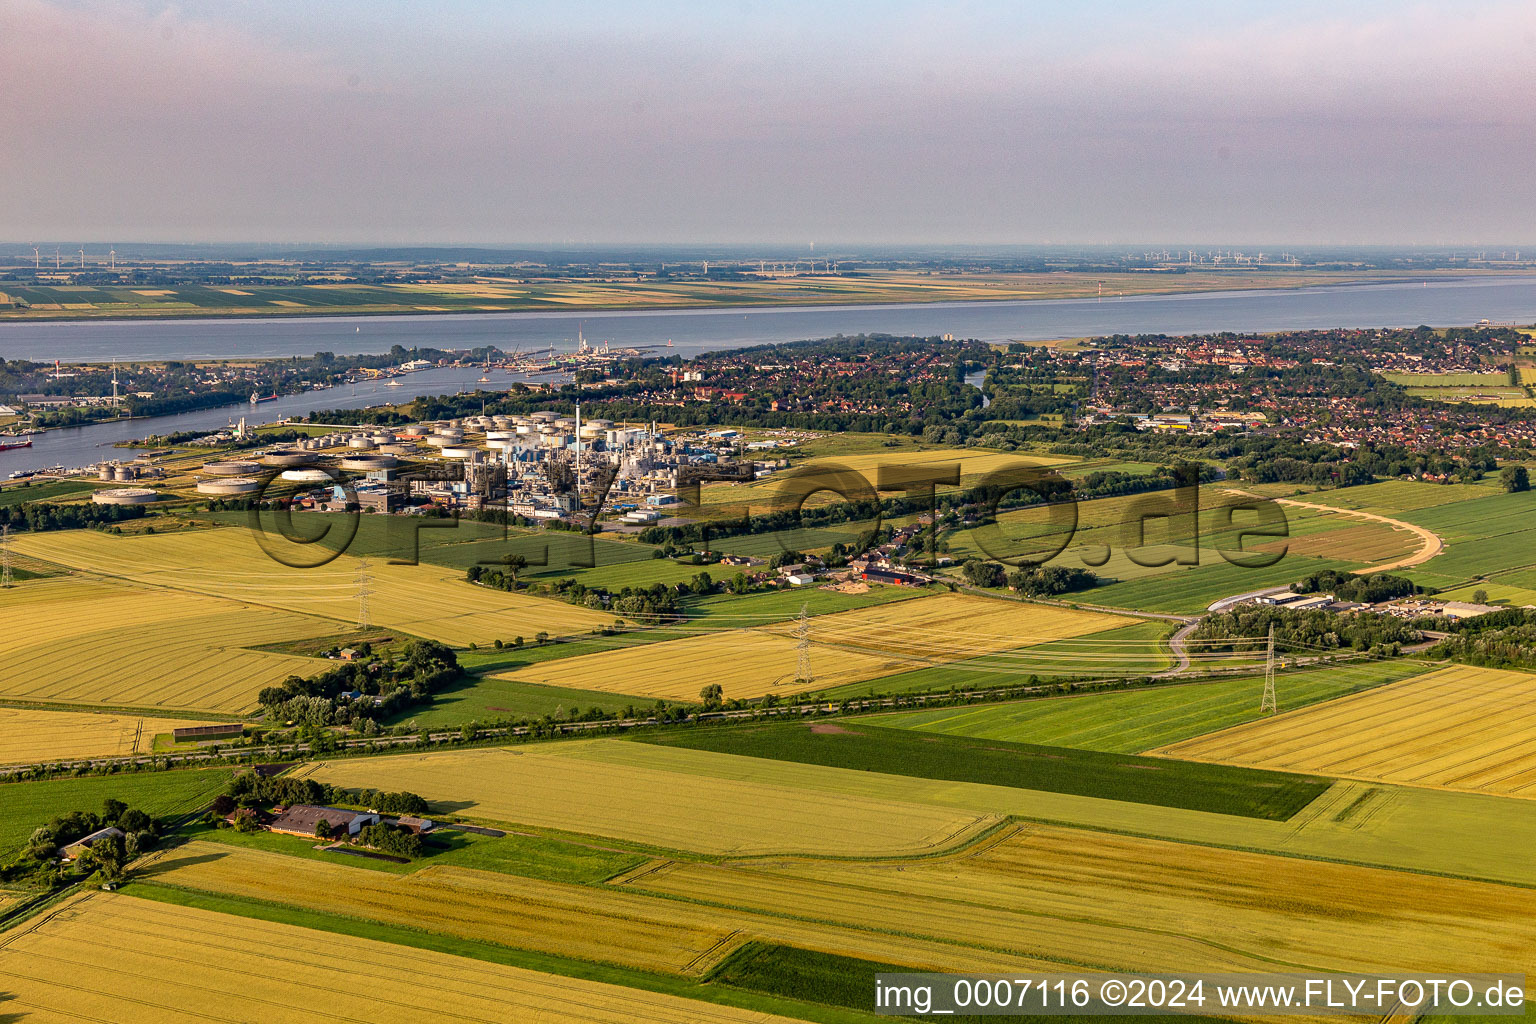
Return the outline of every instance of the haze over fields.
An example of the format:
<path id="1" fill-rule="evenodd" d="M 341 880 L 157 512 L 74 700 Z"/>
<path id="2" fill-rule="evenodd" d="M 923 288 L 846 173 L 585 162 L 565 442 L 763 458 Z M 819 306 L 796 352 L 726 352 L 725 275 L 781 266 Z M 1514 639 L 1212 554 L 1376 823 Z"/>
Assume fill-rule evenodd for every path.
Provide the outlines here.
<path id="1" fill-rule="evenodd" d="M 317 5 L 11 0 L 0 37 L 0 128 L 9 142 L 0 158 L 0 198 L 14 239 L 476 243 L 765 242 L 1112 242 L 1421 244 L 1511 241 L 1536 210 L 1526 179 L 1536 148 L 1528 67 L 1536 46 L 1536 6 L 1515 2 L 1240 5 L 1193 3 L 1035 5 L 599 3 L 590 5 L 459 3 L 424 14 L 417 4 L 348 2 Z"/>

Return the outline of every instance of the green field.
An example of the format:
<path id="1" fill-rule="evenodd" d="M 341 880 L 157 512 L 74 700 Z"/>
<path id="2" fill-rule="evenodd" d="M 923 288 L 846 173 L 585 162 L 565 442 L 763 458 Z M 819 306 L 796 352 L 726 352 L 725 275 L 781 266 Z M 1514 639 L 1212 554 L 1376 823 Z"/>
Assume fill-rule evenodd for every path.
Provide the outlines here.
<path id="1" fill-rule="evenodd" d="M 1327 569 L 1349 571 L 1361 563 L 1288 555 L 1270 567 L 1248 568 L 1230 564 L 1216 556 L 1214 561 L 1207 560 L 1212 553 L 1206 551 L 1199 566 L 1175 567 L 1157 574 L 1110 584 L 1077 596 L 1086 604 L 1100 604 L 1111 607 L 1179 614 L 1198 614 L 1219 599 L 1241 593 L 1289 583 L 1308 575 Z"/>
<path id="2" fill-rule="evenodd" d="M 1257 675 L 1122 691 L 1036 699 L 1003 704 L 975 705 L 886 714 L 857 719 L 875 725 L 970 737 L 1123 753 L 1136 753 L 1257 719 L 1264 678 Z M 1355 665 L 1327 666 L 1280 673 L 1277 677 L 1277 694 L 1282 712 L 1352 693 L 1424 672 L 1424 666 L 1397 662 L 1368 662 Z"/>
<path id="3" fill-rule="evenodd" d="M 477 564 L 492 566 L 509 555 L 522 555 L 528 563 L 522 577 L 576 576 L 589 561 L 599 568 L 634 562 L 651 562 L 653 546 L 562 531 L 526 531 L 477 521 L 413 517 L 364 515 L 356 518 L 356 532 L 348 538 L 343 517 L 319 512 L 293 512 L 289 529 L 292 535 L 324 538 L 317 542 L 334 550 L 344 544 L 346 553 L 357 556 L 421 562 L 461 569 Z M 249 513 L 213 513 L 198 516 L 242 528 L 250 523 Z M 276 534 L 280 532 L 276 516 L 262 514 L 262 527 Z M 664 560 L 655 560 L 658 566 L 675 565 Z"/>
<path id="4" fill-rule="evenodd" d="M 1328 788 L 1328 782 L 1302 775 L 1234 769 L 1218 766 L 1028 744 L 920 734 L 914 731 L 873 726 L 782 722 L 747 726 L 711 726 L 634 735 L 635 742 L 943 781 L 983 784 L 1273 820 L 1287 820 Z"/>
<path id="5" fill-rule="evenodd" d="M 231 774 L 229 769 L 131 773 L 58 780 L 0 783 L 0 806 L 5 810 L 0 816 L 0 857 L 5 857 L 22 847 L 35 829 L 58 815 L 78 810 L 99 813 L 105 800 L 113 797 L 156 817 L 177 815 L 198 809 L 223 790 Z"/>
<path id="6" fill-rule="evenodd" d="M 388 725 L 413 723 L 422 728 L 436 729 L 455 728 L 469 722 L 487 723 L 500 720 L 537 719 L 547 715 L 564 719 L 574 710 L 586 711 L 594 708 L 611 713 L 621 713 L 632 707 L 648 707 L 649 703 L 638 698 L 610 693 L 528 683 L 482 676 L 471 676 L 466 680 L 437 693 L 429 707 L 410 708 L 389 720 Z"/>
<path id="7" fill-rule="evenodd" d="M 62 480 L 38 483 L 24 482 L 17 484 L 8 484 L 0 488 L 0 507 L 13 506 L 36 501 L 56 501 L 83 497 L 93 492 L 95 488 L 91 485 L 77 480 Z"/>

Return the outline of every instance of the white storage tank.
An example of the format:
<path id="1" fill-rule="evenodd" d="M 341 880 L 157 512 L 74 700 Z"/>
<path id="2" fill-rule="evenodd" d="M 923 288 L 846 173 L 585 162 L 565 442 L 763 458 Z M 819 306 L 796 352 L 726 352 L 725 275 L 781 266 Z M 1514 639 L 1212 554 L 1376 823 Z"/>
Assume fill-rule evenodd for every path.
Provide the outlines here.
<path id="1" fill-rule="evenodd" d="M 157 500 L 159 496 L 157 492 L 148 488 L 119 488 L 99 490 L 92 495 L 92 501 L 97 504 L 104 505 L 142 505 L 151 503 Z"/>
<path id="2" fill-rule="evenodd" d="M 324 483 L 333 481 L 331 475 L 324 470 L 316 468 L 300 468 L 281 471 L 280 477 L 283 481 L 298 483 Z"/>
<path id="3" fill-rule="evenodd" d="M 224 477 L 233 476 L 247 476 L 259 473 L 261 467 L 255 462 L 240 460 L 231 460 L 205 463 L 201 471 L 207 475 Z"/>
<path id="4" fill-rule="evenodd" d="M 262 487 L 259 479 L 240 477 L 199 480 L 195 488 L 199 494 L 222 496 L 243 495 L 256 492 Z"/>

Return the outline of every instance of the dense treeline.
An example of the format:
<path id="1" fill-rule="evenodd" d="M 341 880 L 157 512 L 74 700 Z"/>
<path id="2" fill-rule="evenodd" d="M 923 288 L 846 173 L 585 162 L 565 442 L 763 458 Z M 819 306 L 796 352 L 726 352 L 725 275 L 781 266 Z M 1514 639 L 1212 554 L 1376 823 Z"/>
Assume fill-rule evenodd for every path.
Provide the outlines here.
<path id="1" fill-rule="evenodd" d="M 1336 570 L 1323 570 L 1305 577 L 1290 587 L 1294 592 L 1303 594 L 1332 593 L 1336 600 L 1372 604 L 1413 595 L 1423 590 L 1408 578 L 1379 573 L 1368 575 L 1357 575 Z"/>
<path id="2" fill-rule="evenodd" d="M 401 660 L 373 660 L 367 656 L 366 644 L 360 651 L 364 656 L 355 661 L 344 663 L 311 678 L 290 676 L 280 685 L 263 689 L 257 697 L 270 722 L 289 722 L 312 727 L 344 723 L 372 735 L 377 731 L 377 722 L 416 704 L 428 701 L 434 693 L 463 676 L 453 649 L 435 641 L 417 640 L 404 645 Z"/>
<path id="3" fill-rule="evenodd" d="M 146 514 L 146 507 L 141 505 L 57 504 L 47 503 L 28 503 L 14 506 L 0 506 L 0 526 L 9 526 L 12 530 L 37 532 L 101 527 L 141 518 Z"/>
<path id="4" fill-rule="evenodd" d="M 1241 652 L 1256 652 L 1265 650 L 1269 630 L 1273 625 L 1276 644 L 1283 655 L 1304 657 L 1338 651 L 1349 651 L 1397 654 L 1402 646 L 1420 640 L 1421 634 L 1415 624 L 1394 616 L 1370 613 L 1338 613 L 1324 609 L 1289 609 L 1271 606 L 1239 605 L 1236 609 L 1207 616 L 1192 633 L 1191 640 L 1208 642 L 1201 649 Z"/>
<path id="5" fill-rule="evenodd" d="M 1451 635 L 1444 639 L 1431 650 L 1431 655 L 1449 658 L 1474 665 L 1499 668 L 1536 668 L 1536 609 L 1518 608 L 1504 609 L 1452 623 L 1447 628 Z"/>
<path id="6" fill-rule="evenodd" d="M 114 881 L 121 876 L 125 865 L 135 857 L 154 848 L 157 843 L 160 824 L 150 815 L 119 800 L 106 799 L 100 814 L 84 811 L 73 811 L 55 816 L 32 832 L 25 847 L 14 860 L 0 868 L 0 881 L 13 882 L 25 880 L 47 889 L 98 871 L 103 880 Z M 61 848 L 106 827 L 116 827 L 122 834 L 99 837 L 82 853 L 73 867 L 66 868 L 55 863 Z"/>

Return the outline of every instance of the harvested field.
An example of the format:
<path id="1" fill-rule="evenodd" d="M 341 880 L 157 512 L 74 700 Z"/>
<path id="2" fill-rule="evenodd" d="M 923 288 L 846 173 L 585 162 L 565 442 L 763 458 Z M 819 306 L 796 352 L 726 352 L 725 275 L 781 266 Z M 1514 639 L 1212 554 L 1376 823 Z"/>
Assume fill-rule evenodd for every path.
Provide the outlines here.
<path id="1" fill-rule="evenodd" d="M 1169 757 L 1325 774 L 1339 777 L 1536 798 L 1536 674 L 1459 666 L 1162 748 L 1154 753 Z"/>
<path id="2" fill-rule="evenodd" d="M 22 552 L 98 575 L 119 577 L 144 586 L 209 595 L 329 619 L 324 628 L 334 633 L 336 621 L 356 623 L 358 612 L 356 590 L 360 561 L 344 554 L 317 568 L 291 568 L 266 555 L 248 529 L 225 528 L 123 538 L 92 531 L 65 531 L 21 536 L 12 543 Z M 511 594 L 466 583 L 461 571 L 430 565 L 393 565 L 382 561 L 369 562 L 370 612 L 373 623 L 459 646 L 545 632 L 555 636 L 584 632 L 613 622 L 614 616 L 554 601 Z M 288 554 L 314 559 L 323 549 L 309 544 L 303 552 Z"/>
<path id="3" fill-rule="evenodd" d="M 140 587 L 113 580 L 63 577 L 26 582 L 0 594 L 0 618 L 7 622 L 27 621 L 30 627 L 0 633 L 0 697 L 15 701 L 202 710 L 237 713 L 253 706 L 257 692 L 293 674 L 312 674 L 324 666 L 316 660 L 247 649 L 258 645 L 325 635 L 335 624 L 309 616 L 186 592 L 156 591 L 152 596 Z"/>
<path id="4" fill-rule="evenodd" d="M 610 837 L 667 849 L 733 855 L 797 852 L 841 856 L 884 856 L 930 852 L 964 841 L 998 819 L 984 812 L 954 810 L 862 795 L 812 794 L 773 781 L 768 771 L 763 782 L 711 778 L 701 774 L 588 761 L 582 755 L 601 739 L 522 749 L 494 748 L 310 763 L 295 774 L 343 786 L 416 792 L 431 802 L 447 802 L 470 817 Z"/>
<path id="5" fill-rule="evenodd" d="M 743 942 L 753 938 L 791 943 L 848 955 L 882 955 L 940 970 L 1003 970 L 1042 965 L 928 941 L 908 939 L 748 913 L 722 914 L 718 909 L 651 897 L 614 887 L 566 884 L 456 867 L 430 866 L 410 874 L 394 875 L 256 850 L 235 849 L 212 843 L 194 843 L 159 854 L 147 865 L 146 877 L 160 884 L 402 926 L 521 949 L 672 974 L 701 976 Z"/>
<path id="6" fill-rule="evenodd" d="M 1510 887 L 1028 824 L 1009 838 L 965 854 L 897 864 L 788 861 L 725 866 L 675 863 L 630 878 L 626 887 L 729 907 L 767 911 L 852 927 L 916 932 L 927 937 L 1098 968 L 1134 971 L 1477 971 L 1495 963 L 1520 972 L 1536 966 L 1536 893 Z"/>
<path id="7" fill-rule="evenodd" d="M 112 714 L 37 710 L 0 707 L 0 764 L 26 764 L 74 758 L 123 756 L 150 753 L 155 736 L 183 726 L 201 726 L 211 724 L 205 720 L 185 720 Z"/>
<path id="8" fill-rule="evenodd" d="M 110 1021 L 122 1024 L 197 1024 L 259 1020 L 273 1024 L 326 1024 L 337 1020 L 337 999 L 348 1001 L 346 1019 L 364 1024 L 402 1024 L 420 1020 L 427 1002 L 435 1018 L 468 1022 L 538 1021 L 542 1024 L 588 1024 L 592 1022 L 674 1024 L 788 1021 L 758 1012 L 576 978 L 553 975 L 406 946 L 137 899 L 126 895 L 95 892 L 81 895 L 0 938 L 0 972 L 7 997 L 5 1008 L 28 1021 Z"/>
<path id="9" fill-rule="evenodd" d="M 514 681 L 678 700 L 695 700 L 703 686 L 719 682 L 727 698 L 753 698 L 764 694 L 825 690 L 896 673 L 1116 628 L 1126 624 L 1122 617 L 966 595 L 951 594 L 920 600 L 898 602 L 815 617 L 810 620 L 813 679 L 798 681 L 797 623 L 783 622 L 540 663 L 496 676 Z"/>
<path id="10" fill-rule="evenodd" d="M 315 911 L 421 928 L 429 931 L 592 961 L 604 961 L 671 973 L 696 973 L 711 962 L 705 958 L 729 937 L 733 929 L 714 923 L 706 910 L 578 885 L 564 884 L 458 867 L 433 866 L 402 876 L 359 869 L 350 865 L 296 858 L 281 853 L 229 847 L 214 843 L 194 842 L 155 855 L 142 871 L 144 877 L 170 885 L 304 907 Z"/>

